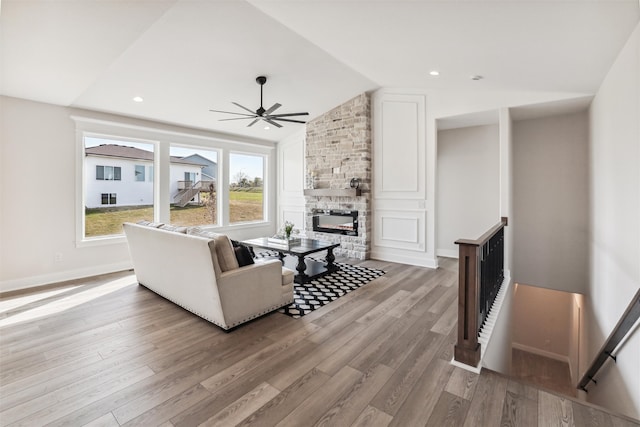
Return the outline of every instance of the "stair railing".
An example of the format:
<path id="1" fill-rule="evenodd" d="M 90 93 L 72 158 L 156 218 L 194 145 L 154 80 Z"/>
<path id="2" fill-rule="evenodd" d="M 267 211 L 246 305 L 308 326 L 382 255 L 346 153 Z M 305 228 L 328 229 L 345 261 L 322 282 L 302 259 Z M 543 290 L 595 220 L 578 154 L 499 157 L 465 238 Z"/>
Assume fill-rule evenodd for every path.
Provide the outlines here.
<path id="1" fill-rule="evenodd" d="M 508 221 L 506 217 L 502 217 L 501 222 L 490 229 L 476 240 L 460 239 L 455 242 L 459 246 L 458 317 L 458 332 L 457 343 L 454 348 L 454 360 L 476 368 L 481 358 L 481 345 L 478 339 L 478 335 L 501 286 L 504 279 L 504 230 Z"/>
<path id="2" fill-rule="evenodd" d="M 215 188 L 215 180 L 201 180 L 190 186 L 186 188 L 180 190 L 174 197 L 174 203 L 179 206 L 182 207 L 186 206 L 189 202 L 192 199 L 200 192 L 206 191 L 210 191 Z"/>
<path id="3" fill-rule="evenodd" d="M 598 383 L 594 378 L 596 374 L 609 357 L 616 361 L 614 353 L 620 344 L 640 317 L 640 288 L 634 296 L 623 314 L 602 347 L 596 355 L 593 361 L 579 382 L 577 388 L 587 392 L 586 386 L 591 382 Z"/>

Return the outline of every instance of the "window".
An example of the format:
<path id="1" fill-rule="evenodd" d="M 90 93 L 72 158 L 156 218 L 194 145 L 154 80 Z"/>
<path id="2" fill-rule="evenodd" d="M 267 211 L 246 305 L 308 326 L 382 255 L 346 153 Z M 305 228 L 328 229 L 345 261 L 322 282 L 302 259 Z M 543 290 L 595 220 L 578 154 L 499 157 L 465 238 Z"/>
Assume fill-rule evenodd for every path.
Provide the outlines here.
<path id="1" fill-rule="evenodd" d="M 101 195 L 102 205 L 111 205 L 111 204 L 115 205 L 116 203 L 116 193 L 102 193 Z"/>
<path id="2" fill-rule="evenodd" d="M 78 246 L 91 246 L 124 242 L 122 223 L 145 220 L 169 223 L 182 226 L 200 226 L 213 225 L 225 232 L 227 227 L 235 229 L 260 227 L 267 234 L 270 224 L 261 224 L 267 220 L 268 204 L 263 191 L 271 178 L 275 177 L 275 171 L 269 167 L 274 147 L 216 139 L 200 135 L 178 134 L 157 129 L 142 127 L 132 130 L 129 125 L 74 116 L 77 131 L 76 196 L 76 241 Z M 193 184 L 191 188 L 185 187 L 185 180 Z M 158 155 L 158 147 L 163 147 L 163 155 Z M 165 157 L 164 148 L 169 151 Z"/>
<path id="3" fill-rule="evenodd" d="M 193 186 L 196 182 L 196 173 L 194 172 L 185 172 L 184 174 L 184 178 L 186 182 L 187 182 L 189 187 Z"/>
<path id="4" fill-rule="evenodd" d="M 135 181 L 140 182 L 144 182 L 145 180 L 145 166 L 143 165 L 135 165 L 135 173 L 134 171 L 135 177 Z"/>
<path id="5" fill-rule="evenodd" d="M 83 239 L 122 235 L 122 222 L 136 222 L 143 219 L 154 221 L 154 182 L 145 180 L 146 167 L 152 167 L 154 159 L 154 144 L 125 138 L 85 134 L 83 138 L 84 156 L 84 178 L 83 195 L 84 221 L 82 225 Z"/>
<path id="6" fill-rule="evenodd" d="M 264 202 L 263 198 L 264 180 L 264 156 L 244 154 L 231 153 L 229 159 L 230 178 L 229 197 L 229 207 L 230 223 L 257 221 L 264 220 Z"/>
<path id="7" fill-rule="evenodd" d="M 185 147 L 171 144 L 170 151 L 170 219 L 171 224 L 184 226 L 199 225 L 212 225 L 219 224 L 219 213 L 217 208 L 219 195 L 217 191 L 218 169 L 218 151 L 199 147 Z"/>
<path id="8" fill-rule="evenodd" d="M 98 165 L 96 168 L 96 180 L 121 180 L 121 167 L 105 166 Z"/>

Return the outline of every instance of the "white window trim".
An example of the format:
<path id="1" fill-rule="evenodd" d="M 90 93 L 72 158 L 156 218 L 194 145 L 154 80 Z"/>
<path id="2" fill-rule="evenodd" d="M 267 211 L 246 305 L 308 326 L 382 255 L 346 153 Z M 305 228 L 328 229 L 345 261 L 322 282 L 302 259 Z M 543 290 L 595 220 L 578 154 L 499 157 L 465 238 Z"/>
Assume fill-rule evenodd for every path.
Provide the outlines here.
<path id="1" fill-rule="evenodd" d="M 76 247 L 86 247 L 126 243 L 126 238 L 123 234 L 88 238 L 84 238 L 84 134 L 102 137 L 108 137 L 154 144 L 154 221 L 158 222 L 169 215 L 168 204 L 164 207 L 164 201 L 168 201 L 169 194 L 162 194 L 159 185 L 159 177 L 163 173 L 162 156 L 168 156 L 170 145 L 194 146 L 219 152 L 218 177 L 221 184 L 221 189 L 227 193 L 223 200 L 228 200 L 229 179 L 227 166 L 230 152 L 240 154 L 259 155 L 263 156 L 264 168 L 263 175 L 263 220 L 230 224 L 228 216 L 228 203 L 224 204 L 225 215 L 219 208 L 218 225 L 210 226 L 220 231 L 271 227 L 275 230 L 270 213 L 272 204 L 277 205 L 277 200 L 270 200 L 271 190 L 277 178 L 270 167 L 276 164 L 276 143 L 260 139 L 186 129 L 158 123 L 153 127 L 130 123 L 135 120 L 112 121 L 77 115 L 69 116 L 76 124 Z M 219 206 L 223 195 L 219 194 L 218 205 Z"/>
<path id="2" fill-rule="evenodd" d="M 123 135 L 119 130 L 114 128 L 112 132 L 95 132 L 90 129 L 83 129 L 77 126 L 76 131 L 76 242 L 76 247 L 98 246 L 114 244 L 118 244 L 126 242 L 126 237 L 122 234 L 118 234 L 89 237 L 85 237 L 85 219 L 86 194 L 85 177 L 87 172 L 85 169 L 85 157 L 84 153 L 85 147 L 84 137 L 92 137 L 117 140 L 117 141 L 142 143 L 149 144 L 154 146 L 154 166 L 156 161 L 156 153 L 158 150 L 158 141 Z M 157 221 L 158 209 L 156 198 L 156 191 L 157 183 L 154 175 L 154 221 Z M 109 204 L 104 206 L 118 206 Z"/>
<path id="3" fill-rule="evenodd" d="M 230 158 L 232 154 L 235 154 L 249 156 L 260 157 L 262 158 L 263 178 L 262 176 L 263 184 L 263 220 L 237 222 L 231 223 L 229 215 L 227 217 L 227 227 L 258 225 L 266 224 L 270 222 L 270 218 L 268 214 L 270 205 L 268 188 L 270 183 L 268 172 L 268 165 L 269 155 L 260 153 L 234 150 L 229 150 L 227 158 L 227 162 L 230 166 Z M 228 167 L 226 170 L 227 178 L 226 184 L 223 190 L 225 192 L 226 200 L 230 200 L 229 195 L 229 189 L 231 181 L 230 171 Z M 227 202 L 227 210 L 229 205 Z"/>

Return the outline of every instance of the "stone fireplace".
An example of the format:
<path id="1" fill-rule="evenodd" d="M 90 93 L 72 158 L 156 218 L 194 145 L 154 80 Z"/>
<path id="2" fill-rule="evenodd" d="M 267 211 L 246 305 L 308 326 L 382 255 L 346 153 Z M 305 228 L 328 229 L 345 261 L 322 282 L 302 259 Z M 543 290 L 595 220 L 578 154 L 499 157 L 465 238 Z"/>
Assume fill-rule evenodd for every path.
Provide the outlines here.
<path id="1" fill-rule="evenodd" d="M 313 191 L 308 185 L 305 194 L 305 216 L 307 235 L 313 238 L 342 243 L 340 247 L 334 250 L 334 254 L 360 259 L 368 259 L 371 245 L 370 205 L 371 201 L 371 104 L 369 95 L 362 94 L 307 123 L 305 160 L 307 173 L 313 175 Z M 324 211 L 358 212 L 354 223 L 358 226 L 355 234 L 313 231 L 314 216 Z M 358 189 L 350 187 L 353 178 L 357 178 L 359 182 Z"/>

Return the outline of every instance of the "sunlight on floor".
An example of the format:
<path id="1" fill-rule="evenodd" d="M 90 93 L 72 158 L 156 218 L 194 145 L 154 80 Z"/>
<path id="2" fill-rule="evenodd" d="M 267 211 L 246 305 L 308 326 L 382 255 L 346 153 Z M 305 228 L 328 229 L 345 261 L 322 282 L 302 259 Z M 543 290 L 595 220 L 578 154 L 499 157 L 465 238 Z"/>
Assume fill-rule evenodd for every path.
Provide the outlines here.
<path id="1" fill-rule="evenodd" d="M 108 282 L 103 285 L 89 289 L 37 307 L 0 320 L 0 327 L 7 326 L 36 319 L 61 312 L 91 301 L 131 285 L 137 284 L 135 275 L 131 274 L 122 278 Z M 62 290 L 51 291 L 48 296 L 70 290 L 66 288 Z M 29 297 L 34 298 L 33 301 L 43 299 L 42 294 L 38 294 Z M 12 302 L 15 300 L 9 300 L 8 302 Z M 21 305 L 24 305 L 24 301 Z"/>
<path id="2" fill-rule="evenodd" d="M 4 300 L 0 300 L 0 314 L 2 314 L 25 305 L 31 304 L 31 303 L 43 300 L 50 297 L 76 289 L 81 285 L 74 286 L 62 288 L 57 289 L 46 292 L 39 292 L 29 295 Z"/>

